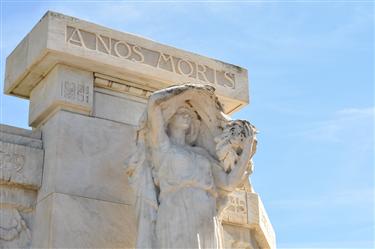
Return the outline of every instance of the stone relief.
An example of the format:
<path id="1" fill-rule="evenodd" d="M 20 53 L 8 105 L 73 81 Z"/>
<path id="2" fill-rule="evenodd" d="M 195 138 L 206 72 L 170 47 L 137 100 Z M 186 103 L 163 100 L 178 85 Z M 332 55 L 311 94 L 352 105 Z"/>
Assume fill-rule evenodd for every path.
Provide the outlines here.
<path id="1" fill-rule="evenodd" d="M 112 90 L 118 92 L 129 94 L 135 96 L 146 99 L 151 95 L 154 90 L 152 90 L 148 89 L 148 90 L 133 86 L 129 84 L 127 84 L 123 82 L 118 82 L 111 80 L 107 79 L 99 74 L 95 73 L 94 76 L 95 76 L 94 81 L 95 87 L 103 88 Z"/>
<path id="2" fill-rule="evenodd" d="M 25 221 L 22 217 L 18 210 L 14 208 L 4 208 L 0 210 L 0 249 L 17 248 L 29 248 L 31 241 L 31 236 L 30 231 Z"/>
<path id="3" fill-rule="evenodd" d="M 9 181 L 17 175 L 21 177 L 23 177 L 23 176 L 20 172 L 23 170 L 25 162 L 25 156 L 20 154 L 14 153 L 5 152 L 0 150 L 0 163 L 1 179 L 7 181 Z"/>
<path id="4" fill-rule="evenodd" d="M 248 220 L 248 214 L 247 216 L 248 208 L 247 210 L 246 192 L 240 191 L 236 191 L 231 193 L 228 195 L 228 203 L 221 215 L 221 220 L 226 222 L 240 224 L 247 224 Z"/>
<path id="5" fill-rule="evenodd" d="M 246 121 L 232 121 L 222 113 L 222 107 L 214 93 L 214 88 L 208 85 L 187 84 L 168 88 L 155 92 L 150 96 L 146 110 L 140 121 L 137 137 L 137 151 L 126 160 L 125 168 L 131 184 L 137 195 L 136 205 L 138 224 L 137 248 L 223 248 L 222 229 L 219 219 L 220 213 L 227 204 L 227 196 L 244 183 L 252 171 L 252 165 L 250 161 L 255 152 L 256 146 L 255 127 Z"/>
<path id="6" fill-rule="evenodd" d="M 89 103 L 89 87 L 84 84 L 65 80 L 65 81 L 62 82 L 61 91 L 61 96 L 68 100 L 85 103 Z"/>

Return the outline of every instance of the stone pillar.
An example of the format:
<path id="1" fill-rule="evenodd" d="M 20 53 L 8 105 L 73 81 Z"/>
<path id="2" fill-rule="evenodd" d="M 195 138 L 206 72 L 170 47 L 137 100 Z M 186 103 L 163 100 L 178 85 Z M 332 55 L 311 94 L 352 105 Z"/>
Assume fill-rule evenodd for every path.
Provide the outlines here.
<path id="1" fill-rule="evenodd" d="M 29 121 L 31 126 L 38 127 L 42 130 L 45 148 L 43 176 L 42 185 L 38 193 L 32 247 L 39 248 L 60 248 L 64 247 L 128 248 L 134 247 L 135 227 L 135 221 L 132 205 L 134 198 L 131 191 L 128 187 L 127 178 L 123 172 L 123 162 L 132 148 L 131 140 L 134 134 L 134 127 L 130 124 L 97 117 L 97 113 L 101 113 L 102 107 L 116 112 L 116 109 L 128 108 L 127 104 L 123 106 L 112 105 L 112 96 L 94 92 L 94 73 L 60 64 L 57 64 L 30 93 L 30 110 Z M 104 105 L 94 110 L 93 98 Z M 105 112 L 109 117 L 111 112 Z"/>
<path id="2" fill-rule="evenodd" d="M 174 48 L 132 35 L 116 31 L 54 12 L 48 12 L 8 57 L 4 90 L 8 94 L 30 99 L 29 125 L 39 134 L 37 139 L 30 135 L 32 140 L 41 147 L 31 149 L 16 145 L 1 145 L 2 160 L 14 162 L 8 165 L 17 165 L 18 159 L 9 159 L 12 152 L 26 157 L 24 169 L 36 169 L 24 173 L 26 181 L 16 177 L 2 179 L 2 183 L 11 182 L 0 190 L 8 195 L 0 204 L 8 209 L 0 209 L 8 217 L 17 217 L 29 239 L 18 247 L 51 248 L 130 248 L 135 246 L 136 230 L 134 206 L 135 198 L 123 169 L 124 160 L 135 151 L 136 126 L 145 108 L 148 96 L 154 91 L 174 84 L 193 83 L 210 84 L 214 86 L 227 114 L 231 114 L 248 104 L 248 82 L 246 69 Z M 243 226 L 234 226 L 229 219 L 224 227 L 228 238 L 233 240 L 244 233 L 242 241 L 252 245 L 248 248 L 274 248 L 273 236 L 264 235 L 266 229 L 273 231 L 267 217 L 256 194 L 252 193 L 245 198 L 249 212 Z M 10 244 L 0 237 L 1 246 Z M 239 244 L 228 242 L 233 247 Z M 12 166 L 18 172 L 18 166 Z"/>

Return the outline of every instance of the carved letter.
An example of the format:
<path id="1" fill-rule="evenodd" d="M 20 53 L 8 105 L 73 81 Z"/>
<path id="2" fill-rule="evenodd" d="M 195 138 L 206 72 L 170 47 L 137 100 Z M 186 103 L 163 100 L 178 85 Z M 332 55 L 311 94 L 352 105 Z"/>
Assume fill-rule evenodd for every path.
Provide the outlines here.
<path id="1" fill-rule="evenodd" d="M 177 64 L 178 69 L 180 73 L 181 74 L 187 76 L 191 76 L 193 73 L 193 68 L 192 64 L 188 61 L 183 59 L 180 59 Z M 183 61 L 189 68 L 189 69 L 188 73 L 185 73 L 182 69 L 182 65 Z"/>
<path id="2" fill-rule="evenodd" d="M 135 45 L 133 47 L 133 51 L 135 55 L 136 53 L 139 57 L 139 60 L 135 60 L 138 62 L 143 63 L 144 61 L 144 56 L 141 51 L 140 48 L 141 50 L 141 48 Z"/>
<path id="3" fill-rule="evenodd" d="M 120 41 L 119 41 L 114 44 L 114 50 L 117 56 L 121 57 L 126 58 L 126 59 L 130 57 L 131 53 L 131 48 L 127 43 Z M 125 54 L 121 54 L 119 50 L 119 45 L 124 45 L 122 46 L 126 47 L 127 53 Z"/>
<path id="4" fill-rule="evenodd" d="M 69 43 L 76 45 L 82 46 L 86 47 L 84 45 L 82 36 L 79 30 L 80 29 L 74 28 L 74 30 L 68 39 L 67 39 Z M 72 27 L 67 27 L 70 28 Z"/>
<path id="5" fill-rule="evenodd" d="M 175 68 L 173 60 L 173 57 L 169 55 L 166 55 L 160 52 L 160 53 L 157 65 L 158 68 L 162 68 L 160 66 L 161 61 L 162 62 L 165 64 L 170 63 L 171 67 L 172 70 L 168 70 L 174 72 L 175 72 Z M 163 68 L 166 69 L 166 67 Z"/>
<path id="6" fill-rule="evenodd" d="M 102 51 L 103 52 L 104 52 L 108 54 L 110 54 L 111 43 L 111 39 L 107 37 L 104 38 L 108 39 L 108 44 L 106 44 L 106 43 L 103 39 L 101 35 L 96 34 L 96 49 L 97 51 L 101 51 L 99 48 L 99 44 L 101 44 L 105 51 Z"/>
<path id="7" fill-rule="evenodd" d="M 209 82 L 205 73 L 206 71 L 207 70 L 205 65 L 202 65 L 197 63 L 196 66 L 197 75 L 197 79 L 203 80 L 207 82 Z M 202 77 L 199 77 L 200 76 Z"/>
<path id="8" fill-rule="evenodd" d="M 224 76 L 229 82 L 228 81 L 226 85 L 232 88 L 235 88 L 234 74 L 228 72 L 224 72 Z"/>

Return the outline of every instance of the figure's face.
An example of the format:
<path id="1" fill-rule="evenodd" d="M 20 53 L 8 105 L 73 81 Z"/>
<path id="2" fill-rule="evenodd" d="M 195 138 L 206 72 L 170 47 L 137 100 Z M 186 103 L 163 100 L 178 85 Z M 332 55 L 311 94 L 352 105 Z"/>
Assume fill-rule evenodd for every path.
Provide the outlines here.
<path id="1" fill-rule="evenodd" d="M 172 126 L 177 128 L 181 128 L 185 130 L 188 130 L 192 122 L 192 118 L 191 114 L 188 110 L 184 108 L 179 108 L 173 117 L 171 121 Z"/>

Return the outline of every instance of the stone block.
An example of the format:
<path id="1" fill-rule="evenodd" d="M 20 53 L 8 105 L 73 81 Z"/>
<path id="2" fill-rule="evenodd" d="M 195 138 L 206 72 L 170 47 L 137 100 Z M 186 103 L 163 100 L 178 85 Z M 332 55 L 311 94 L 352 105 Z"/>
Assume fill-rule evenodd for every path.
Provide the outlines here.
<path id="1" fill-rule="evenodd" d="M 251 230 L 250 228 L 226 224 L 224 224 L 223 226 L 224 234 L 223 232 L 224 240 L 224 248 L 238 249 L 242 248 L 249 249 L 259 249 L 263 247 L 259 247 L 256 241 L 252 235 Z"/>
<path id="2" fill-rule="evenodd" d="M 30 101 L 29 126 L 38 127 L 42 124 L 57 111 L 61 109 L 67 110 L 84 114 L 90 114 L 92 110 L 93 98 L 93 74 L 89 72 L 71 68 L 64 65 L 57 64 L 47 75 L 30 93 Z"/>
<path id="3" fill-rule="evenodd" d="M 32 89 L 41 81 L 56 64 L 62 64 L 88 71 L 107 75 L 131 82 L 141 89 L 161 89 L 169 86 L 188 82 L 193 83 L 210 84 L 217 88 L 218 95 L 224 104 L 226 113 L 232 113 L 248 103 L 249 99 L 247 70 L 237 66 L 158 43 L 141 37 L 107 28 L 72 17 L 53 12 L 47 12 L 42 19 L 11 54 L 7 58 L 4 92 L 11 94 L 28 98 Z"/>
<path id="4" fill-rule="evenodd" d="M 32 130 L 24 129 L 16 127 L 0 124 L 0 141 L 10 143 L 27 146 L 30 147 L 35 148 L 42 149 L 41 131 L 39 130 Z"/>
<path id="5" fill-rule="evenodd" d="M 258 194 L 254 193 L 247 193 L 248 213 L 248 223 L 253 230 L 254 228 L 254 235 L 259 244 L 261 248 L 276 248 L 276 244 L 275 233 L 264 207 L 262 202 Z"/>
<path id="6" fill-rule="evenodd" d="M 35 190 L 28 189 L 16 187 L 11 185 L 6 185 L 2 184 L 4 185 L 0 185 L 0 207 L 5 208 L 15 208 L 19 210 L 26 211 L 30 211 L 34 209 L 35 208 L 37 193 Z"/>
<path id="7" fill-rule="evenodd" d="M 0 141 L 0 167 L 1 173 L 0 178 L 0 182 L 7 184 L 11 184 L 24 185 L 28 187 L 36 189 L 40 187 L 41 183 L 42 176 L 43 158 L 43 150 L 21 145 L 14 144 Z"/>
<path id="8" fill-rule="evenodd" d="M 135 248 L 136 228 L 135 214 L 132 206 L 87 198 L 72 196 L 64 194 L 55 193 L 48 196 L 37 204 L 37 213 L 36 213 L 32 248 Z"/>
<path id="9" fill-rule="evenodd" d="M 275 233 L 265 210 L 261 200 L 258 194 L 246 191 L 242 189 L 238 189 L 238 190 L 232 193 L 228 197 L 228 206 L 224 210 L 221 217 L 225 228 L 229 225 L 236 225 L 233 227 L 243 227 L 251 230 L 251 232 L 254 236 L 253 240 L 261 248 L 276 248 Z"/>
<path id="10" fill-rule="evenodd" d="M 140 100 L 137 101 L 135 98 L 131 99 L 126 94 L 122 94 L 112 95 L 109 91 L 101 90 L 101 92 L 96 91 L 94 95 L 94 109 L 93 116 L 106 119 L 124 123 L 136 126 L 138 123 L 140 117 L 144 111 L 146 104 Z"/>
<path id="11" fill-rule="evenodd" d="M 228 203 L 221 216 L 223 221 L 229 223 L 231 223 L 241 225 L 247 225 L 248 223 L 248 212 L 246 196 L 246 192 L 242 190 L 238 190 L 233 192 L 228 196 Z"/>
<path id="12" fill-rule="evenodd" d="M 43 179 L 43 185 L 40 190 L 38 196 L 39 200 L 54 192 L 64 193 L 101 200 L 111 201 L 121 203 L 130 204 L 134 202 L 133 192 L 128 185 L 128 180 L 124 172 L 124 162 L 126 157 L 135 150 L 134 138 L 135 134 L 135 128 L 131 126 L 98 118 L 88 117 L 81 115 L 64 111 L 58 111 L 42 128 L 45 147 L 45 155 Z"/>

